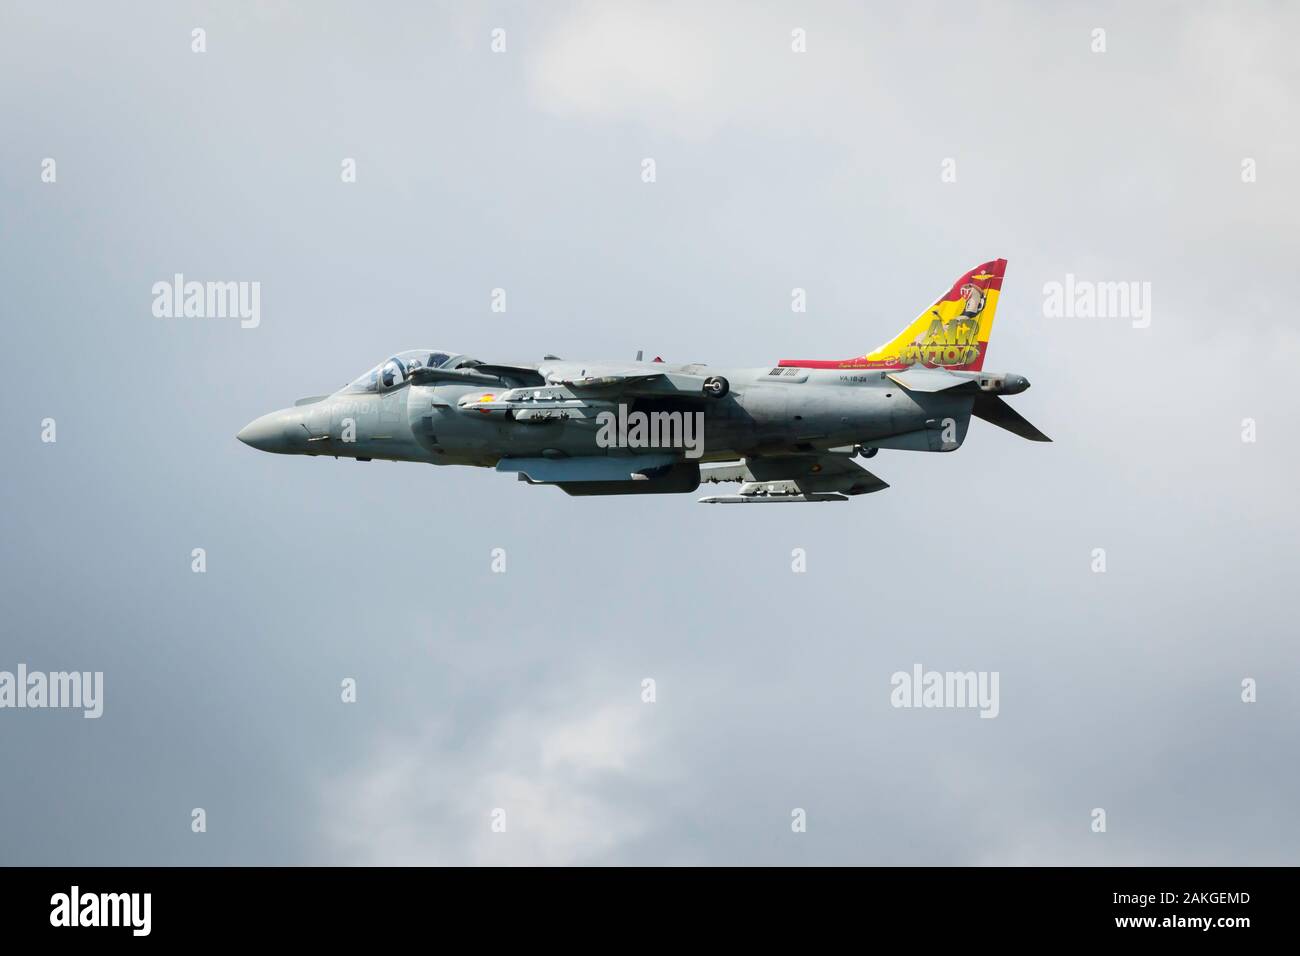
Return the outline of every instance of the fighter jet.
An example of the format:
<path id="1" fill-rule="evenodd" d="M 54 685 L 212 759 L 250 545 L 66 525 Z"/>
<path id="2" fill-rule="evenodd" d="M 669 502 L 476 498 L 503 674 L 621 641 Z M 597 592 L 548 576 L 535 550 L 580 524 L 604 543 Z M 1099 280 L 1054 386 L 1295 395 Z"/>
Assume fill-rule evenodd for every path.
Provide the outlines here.
<path id="1" fill-rule="evenodd" d="M 1051 440 L 1002 400 L 1030 387 L 1022 374 L 984 372 L 983 366 L 1007 262 L 1001 258 L 972 268 L 889 342 L 861 356 L 843 360 L 782 360 L 770 367 L 731 369 L 661 361 L 567 361 L 551 355 L 535 363 L 495 364 L 443 349 L 400 351 L 331 395 L 300 399 L 295 405 L 260 417 L 239 431 L 237 439 L 256 449 L 281 454 L 489 467 L 534 485 L 553 485 L 574 496 L 695 492 L 701 483 L 738 482 L 738 492 L 701 497 L 703 503 L 805 503 L 839 501 L 889 487 L 858 462 L 886 450 L 950 452 L 963 445 L 972 415 L 1031 441 Z"/>

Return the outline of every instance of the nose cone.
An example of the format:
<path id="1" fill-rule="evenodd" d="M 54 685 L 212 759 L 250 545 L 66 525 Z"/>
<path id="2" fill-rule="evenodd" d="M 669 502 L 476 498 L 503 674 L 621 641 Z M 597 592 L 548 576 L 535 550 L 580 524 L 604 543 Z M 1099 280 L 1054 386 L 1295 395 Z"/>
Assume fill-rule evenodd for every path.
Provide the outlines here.
<path id="1" fill-rule="evenodd" d="M 288 453 L 293 449 L 286 429 L 290 426 L 288 410 L 280 410 L 260 417 L 251 422 L 237 433 L 238 440 L 260 451 L 275 453 Z"/>

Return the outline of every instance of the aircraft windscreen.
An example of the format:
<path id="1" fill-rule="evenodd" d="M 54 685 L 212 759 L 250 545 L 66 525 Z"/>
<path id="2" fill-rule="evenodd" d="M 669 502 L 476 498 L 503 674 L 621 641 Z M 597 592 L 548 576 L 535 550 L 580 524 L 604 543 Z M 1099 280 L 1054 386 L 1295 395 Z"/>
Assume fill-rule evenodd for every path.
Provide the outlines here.
<path id="1" fill-rule="evenodd" d="M 450 364 L 458 354 L 439 350 L 424 349 L 405 351 L 391 357 L 360 376 L 343 389 L 343 393 L 374 392 L 387 391 L 404 384 L 413 370 L 421 367 L 440 368 Z"/>

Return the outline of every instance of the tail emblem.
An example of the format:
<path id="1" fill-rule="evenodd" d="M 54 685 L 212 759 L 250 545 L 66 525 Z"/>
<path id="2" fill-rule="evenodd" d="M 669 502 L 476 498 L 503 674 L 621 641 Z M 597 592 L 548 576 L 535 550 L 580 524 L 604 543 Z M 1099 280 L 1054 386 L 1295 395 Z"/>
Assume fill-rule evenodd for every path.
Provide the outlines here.
<path id="1" fill-rule="evenodd" d="M 1006 260 L 1000 259 L 979 265 L 958 279 L 948 292 L 891 340 L 873 351 L 862 356 L 842 361 L 808 360 L 782 360 L 778 365 L 811 368 L 861 369 L 903 369 L 918 366 L 977 371 L 982 367 L 1006 267 Z"/>

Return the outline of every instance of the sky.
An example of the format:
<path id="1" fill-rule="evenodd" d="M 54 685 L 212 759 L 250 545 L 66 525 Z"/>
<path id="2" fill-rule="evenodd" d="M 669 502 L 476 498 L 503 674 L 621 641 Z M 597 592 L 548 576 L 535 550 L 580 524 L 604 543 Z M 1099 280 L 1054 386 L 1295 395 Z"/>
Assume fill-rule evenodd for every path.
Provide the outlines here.
<path id="1" fill-rule="evenodd" d="M 1286 3 L 397 3 L 6 3 L 0 5 L 0 309 L 5 493 L 0 508 L 0 670 L 103 672 L 103 716 L 64 709 L 0 709 L 0 864 L 821 865 L 1295 864 L 1300 861 L 1300 701 L 1292 582 L 1300 553 L 1294 434 L 1300 71 L 1293 49 L 1300 8 Z M 400 349 L 434 347 L 497 362 L 649 356 L 735 367 L 863 354 L 901 329 L 968 268 L 1000 256 L 1009 261 L 986 368 L 1025 374 L 1034 386 L 1010 402 L 1055 441 L 1031 444 L 979 421 L 954 455 L 881 451 L 870 466 L 891 488 L 841 505 L 775 509 L 701 507 L 691 495 L 580 499 L 480 469 L 261 455 L 233 437 L 257 415 L 333 390 Z M 260 283 L 260 321 L 155 317 L 152 287 L 180 273 L 188 279 Z M 893 707 L 891 676 L 914 669 L 999 674 L 999 712 Z M 1148 289 L 1150 318 L 1050 314 L 1046 289 L 1067 279 Z"/>

